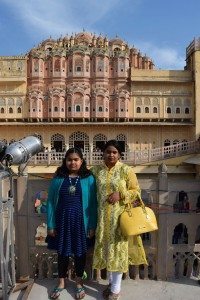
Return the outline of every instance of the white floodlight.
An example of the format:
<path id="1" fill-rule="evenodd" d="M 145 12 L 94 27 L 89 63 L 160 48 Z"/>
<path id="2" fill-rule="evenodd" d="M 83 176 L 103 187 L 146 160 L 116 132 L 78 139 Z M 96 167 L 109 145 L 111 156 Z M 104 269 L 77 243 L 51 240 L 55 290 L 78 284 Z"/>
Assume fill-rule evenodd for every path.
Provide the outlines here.
<path id="1" fill-rule="evenodd" d="M 13 195 L 13 175 L 15 175 L 11 168 L 11 164 L 19 165 L 19 171 L 18 175 L 21 175 L 20 171 L 20 167 L 27 163 L 29 159 L 34 155 L 41 151 L 43 147 L 40 139 L 35 136 L 29 136 L 9 145 L 0 140 L 0 166 L 2 169 L 0 173 L 0 183 L 4 175 L 5 176 L 10 178 L 10 189 L 8 198 L 4 199 L 0 197 L 0 255 L 1 259 L 0 276 L 2 284 L 3 298 L 4 300 L 8 300 L 9 285 L 11 289 L 16 283 L 15 274 L 15 266 L 14 243 L 14 233 L 13 210 L 13 206 L 14 202 Z M 3 224 L 3 220 L 4 216 L 3 213 L 5 209 L 6 213 L 6 218 L 8 225 L 7 234 L 5 235 Z"/>
<path id="2" fill-rule="evenodd" d="M 40 140 L 40 139 L 35 136 L 29 136 L 27 137 L 22 139 L 7 146 L 3 160 L 4 160 L 10 165 L 14 164 L 15 165 L 19 165 L 27 162 L 29 158 L 36 154 L 42 150 L 42 144 Z"/>

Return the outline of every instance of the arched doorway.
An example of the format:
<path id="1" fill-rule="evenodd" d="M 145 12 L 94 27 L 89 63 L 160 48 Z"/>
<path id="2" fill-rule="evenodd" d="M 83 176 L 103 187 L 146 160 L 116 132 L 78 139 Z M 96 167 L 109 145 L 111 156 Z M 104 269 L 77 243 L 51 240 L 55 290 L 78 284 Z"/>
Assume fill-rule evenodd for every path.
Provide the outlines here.
<path id="1" fill-rule="evenodd" d="M 96 152 L 103 152 L 104 147 L 107 141 L 107 137 L 103 134 L 98 134 L 94 136 L 93 141 L 93 151 Z"/>
<path id="2" fill-rule="evenodd" d="M 69 140 L 69 145 L 70 149 L 72 147 L 76 147 L 80 148 L 83 152 L 89 152 L 89 138 L 87 134 L 83 132 L 78 132 L 80 131 L 76 132 L 75 132 L 70 135 Z"/>
<path id="3" fill-rule="evenodd" d="M 54 134 L 51 138 L 51 150 L 55 151 L 56 152 L 63 152 L 65 147 L 65 143 L 64 136 L 60 134 L 56 133 L 58 134 Z"/>

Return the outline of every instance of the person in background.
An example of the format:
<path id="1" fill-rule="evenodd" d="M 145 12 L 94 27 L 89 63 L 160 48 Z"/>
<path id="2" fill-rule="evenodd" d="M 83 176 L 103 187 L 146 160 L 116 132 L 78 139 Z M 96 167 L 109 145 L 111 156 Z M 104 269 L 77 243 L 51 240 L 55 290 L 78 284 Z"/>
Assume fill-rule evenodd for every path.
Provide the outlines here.
<path id="1" fill-rule="evenodd" d="M 140 196 L 140 190 L 136 176 L 132 168 L 127 165 L 122 163 L 119 161 L 122 153 L 119 145 L 116 140 L 110 140 L 105 144 L 103 154 L 104 164 L 93 167 L 92 171 L 96 179 L 97 187 L 98 215 L 98 220 L 95 238 L 95 244 L 93 260 L 93 268 L 100 270 L 106 268 L 109 273 L 109 285 L 103 292 L 103 298 L 110 300 L 116 300 L 120 297 L 122 274 L 128 271 L 130 264 L 136 265 L 147 264 L 146 258 L 141 238 L 140 236 L 131 237 L 130 240 L 122 235 L 119 225 L 119 218 L 125 207 L 125 204 L 129 202 L 135 204 Z"/>
<path id="2" fill-rule="evenodd" d="M 57 250 L 58 256 L 58 270 L 59 284 L 53 290 L 50 296 L 51 299 L 56 299 L 60 296 L 60 292 L 65 288 L 65 278 L 67 277 L 67 273 L 69 261 L 69 257 L 74 257 L 76 278 L 76 299 L 83 299 L 85 296 L 85 290 L 83 284 L 84 271 L 86 262 L 87 240 L 94 237 L 97 219 L 97 212 L 96 189 L 95 180 L 89 169 L 87 169 L 85 160 L 83 158 L 83 154 L 79 148 L 70 148 L 66 153 L 62 165 L 57 170 L 50 184 L 47 202 L 47 225 L 48 233 L 47 238 L 48 248 L 51 249 Z"/>

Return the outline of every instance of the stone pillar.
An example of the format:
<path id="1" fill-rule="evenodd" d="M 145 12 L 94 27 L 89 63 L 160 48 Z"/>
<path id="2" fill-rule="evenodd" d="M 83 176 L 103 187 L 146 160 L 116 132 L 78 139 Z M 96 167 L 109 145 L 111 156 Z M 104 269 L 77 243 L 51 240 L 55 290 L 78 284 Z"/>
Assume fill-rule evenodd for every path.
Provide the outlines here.
<path id="1" fill-rule="evenodd" d="M 16 245 L 17 267 L 17 277 L 24 276 L 28 276 L 29 274 L 29 249 L 28 247 L 29 243 L 28 220 L 28 210 L 27 187 L 28 175 L 23 169 L 23 173 L 17 179 L 17 190 L 15 200 L 15 207 L 16 223 L 15 221 L 16 227 Z"/>
<path id="2" fill-rule="evenodd" d="M 167 229 L 168 225 L 167 223 L 168 219 L 167 214 L 160 214 L 159 212 L 158 219 L 158 237 L 157 268 L 157 279 L 164 280 L 168 279 L 167 278 L 167 260 L 168 254 L 167 256 L 168 246 L 168 231 Z M 168 199 L 168 185 L 167 168 L 165 164 L 161 164 L 158 168 L 158 195 L 159 209 L 162 204 L 163 204 L 167 203 Z"/>

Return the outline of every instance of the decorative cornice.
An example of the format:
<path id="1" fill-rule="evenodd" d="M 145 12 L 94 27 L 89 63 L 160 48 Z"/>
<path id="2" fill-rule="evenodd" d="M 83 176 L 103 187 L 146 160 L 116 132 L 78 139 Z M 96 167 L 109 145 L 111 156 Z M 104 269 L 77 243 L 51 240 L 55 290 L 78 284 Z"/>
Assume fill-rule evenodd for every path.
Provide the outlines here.
<path id="1" fill-rule="evenodd" d="M 7 59 L 11 60 L 26 59 L 28 58 L 27 55 L 22 55 L 24 56 L 0 56 L 0 61 L 1 59 L 4 60 L 9 60 Z"/>

